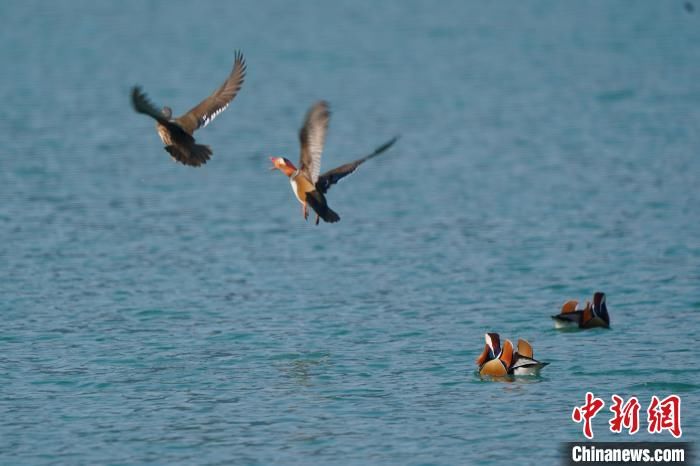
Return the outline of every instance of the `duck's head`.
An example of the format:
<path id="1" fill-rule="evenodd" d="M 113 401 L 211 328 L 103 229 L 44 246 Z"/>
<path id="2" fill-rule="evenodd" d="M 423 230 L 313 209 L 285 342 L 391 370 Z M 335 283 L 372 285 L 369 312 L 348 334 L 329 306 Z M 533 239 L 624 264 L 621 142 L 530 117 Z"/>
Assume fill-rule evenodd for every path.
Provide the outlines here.
<path id="1" fill-rule="evenodd" d="M 479 374 L 484 375 L 495 376 L 499 377 L 507 375 L 513 359 L 513 348 L 512 344 L 509 340 L 505 340 L 502 348 L 500 344 L 500 336 L 496 333 L 487 333 L 485 336 L 485 347 L 481 354 L 477 359 L 476 362 L 479 367 Z"/>
<path id="2" fill-rule="evenodd" d="M 162 115 L 168 120 L 172 118 L 172 110 L 170 107 L 166 106 L 164 106 L 161 111 Z"/>
<path id="3" fill-rule="evenodd" d="M 482 366 L 489 361 L 497 358 L 500 353 L 500 349 L 499 336 L 497 333 L 485 333 L 485 343 L 484 348 L 481 354 L 477 357 L 475 361 L 477 366 L 481 369 Z"/>
<path id="4" fill-rule="evenodd" d="M 485 341 L 486 345 L 489 349 L 489 359 L 498 358 L 501 352 L 500 341 L 500 337 L 498 333 L 493 332 L 485 333 Z"/>
<path id="5" fill-rule="evenodd" d="M 283 157 L 270 157 L 272 164 L 269 170 L 273 170 L 277 169 L 283 172 L 285 175 L 290 176 L 296 171 L 296 168 L 291 161 Z"/>
<path id="6" fill-rule="evenodd" d="M 599 291 L 594 293 L 593 300 L 593 310 L 594 314 L 601 318 L 608 325 L 610 324 L 610 320 L 606 304 L 606 298 L 605 293 Z"/>

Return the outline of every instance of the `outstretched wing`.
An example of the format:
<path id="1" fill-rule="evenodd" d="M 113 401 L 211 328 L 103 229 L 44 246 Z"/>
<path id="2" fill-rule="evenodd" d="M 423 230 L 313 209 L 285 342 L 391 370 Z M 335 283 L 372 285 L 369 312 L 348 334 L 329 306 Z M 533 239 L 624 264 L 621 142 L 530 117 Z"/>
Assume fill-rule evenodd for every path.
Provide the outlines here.
<path id="1" fill-rule="evenodd" d="M 305 118 L 304 124 L 300 131 L 299 135 L 301 148 L 300 163 L 300 169 L 310 181 L 315 184 L 318 178 L 320 172 L 321 158 L 330 116 L 330 112 L 327 102 L 323 101 L 319 101 L 312 106 L 308 112 Z"/>
<path id="2" fill-rule="evenodd" d="M 193 137 L 177 124 L 167 119 L 162 112 L 158 110 L 139 86 L 132 87 L 131 99 L 135 111 L 149 116 L 153 118 L 159 123 L 167 128 L 170 132 L 173 138 L 179 141 L 188 142 L 194 142 Z"/>
<path id="3" fill-rule="evenodd" d="M 208 124 L 218 115 L 226 109 L 230 103 L 235 98 L 243 83 L 246 70 L 246 66 L 245 61 L 241 52 L 237 51 L 235 55 L 235 62 L 231 73 L 224 83 L 212 94 L 186 113 L 175 120 L 182 127 L 191 134 L 196 130 L 204 127 Z"/>
<path id="4" fill-rule="evenodd" d="M 167 118 L 162 114 L 148 98 L 146 94 L 141 90 L 140 86 L 134 86 L 132 89 L 131 96 L 132 104 L 135 111 L 149 116 L 153 118 L 161 124 L 168 124 L 169 122 Z"/>
<path id="5" fill-rule="evenodd" d="M 364 162 L 382 153 L 388 149 L 398 140 L 398 135 L 376 149 L 371 154 L 354 161 L 333 169 L 321 175 L 316 183 L 316 189 L 325 194 L 330 187 L 346 176 L 352 173 Z"/>

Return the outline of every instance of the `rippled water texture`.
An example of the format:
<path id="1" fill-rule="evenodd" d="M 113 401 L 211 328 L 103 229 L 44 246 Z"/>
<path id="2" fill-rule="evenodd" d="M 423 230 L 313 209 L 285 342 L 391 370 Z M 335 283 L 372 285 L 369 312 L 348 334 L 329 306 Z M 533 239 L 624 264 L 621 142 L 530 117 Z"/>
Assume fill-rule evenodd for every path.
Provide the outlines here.
<path id="1" fill-rule="evenodd" d="M 650 395 L 681 395 L 684 440 L 697 441 L 700 415 L 696 349 L 700 306 L 700 13 L 688 13 L 681 2 L 398 2 L 76 2 L 0 2 L 0 136 L 0 464 L 447 464 L 557 464 L 560 442 L 582 440 L 581 427 L 569 418 L 588 390 L 610 402 L 610 395 L 638 396 L 645 410 Z M 331 102 L 333 113 L 323 164 L 327 169 L 366 153 L 395 134 L 403 136 L 394 148 L 330 190 L 329 203 L 343 218 L 336 225 L 305 223 L 285 177 L 268 169 L 270 154 L 298 158 L 297 131 L 307 107 L 321 97 Z M 207 167 L 196 170 L 171 162 L 148 119 L 131 111 L 129 87 L 140 83 L 155 102 L 183 113 L 222 82 L 239 47 L 246 55 L 250 71 L 241 92 L 230 108 L 196 136 L 215 150 Z M 538 358 L 551 362 L 539 379 L 509 383 L 484 383 L 473 372 L 486 330 L 530 340 Z M 549 318 L 567 298 L 587 299 L 599 288 L 607 293 L 613 330 L 556 333 Z M 594 419 L 596 440 L 631 440 L 607 430 L 608 413 Z M 671 436 L 639 433 L 633 439 L 671 440 Z"/>

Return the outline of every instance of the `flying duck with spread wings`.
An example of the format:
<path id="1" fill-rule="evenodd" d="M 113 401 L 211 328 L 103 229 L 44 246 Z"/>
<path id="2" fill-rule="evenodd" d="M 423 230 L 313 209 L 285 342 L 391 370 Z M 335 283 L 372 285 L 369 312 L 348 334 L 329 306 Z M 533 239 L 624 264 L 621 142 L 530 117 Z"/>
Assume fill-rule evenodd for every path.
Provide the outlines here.
<path id="1" fill-rule="evenodd" d="M 364 162 L 382 153 L 391 147 L 399 137 L 393 138 L 376 149 L 370 154 L 354 161 L 335 168 L 320 175 L 321 158 L 330 116 L 328 104 L 324 101 L 319 101 L 312 106 L 308 112 L 299 134 L 301 148 L 300 165 L 298 169 L 289 159 L 282 157 L 269 157 L 273 164 L 272 169 L 277 169 L 289 177 L 293 192 L 302 205 L 302 214 L 304 219 L 308 219 L 308 206 L 312 208 L 316 214 L 316 225 L 322 218 L 325 222 L 332 223 L 340 220 L 339 215 L 328 206 L 325 195 L 330 187 L 346 176 L 352 173 Z"/>
<path id="2" fill-rule="evenodd" d="M 132 102 L 135 111 L 149 116 L 156 120 L 156 127 L 158 134 L 165 145 L 165 149 L 173 159 L 185 165 L 197 167 L 203 165 L 210 159 L 212 152 L 211 148 L 206 145 L 197 144 L 193 136 L 194 131 L 205 127 L 217 116 L 225 110 L 238 93 L 244 81 L 246 70 L 246 65 L 242 53 L 236 52 L 233 68 L 229 76 L 219 88 L 196 106 L 180 117 L 173 118 L 171 108 L 166 106 L 159 111 L 138 85 L 134 87 L 131 94 Z"/>

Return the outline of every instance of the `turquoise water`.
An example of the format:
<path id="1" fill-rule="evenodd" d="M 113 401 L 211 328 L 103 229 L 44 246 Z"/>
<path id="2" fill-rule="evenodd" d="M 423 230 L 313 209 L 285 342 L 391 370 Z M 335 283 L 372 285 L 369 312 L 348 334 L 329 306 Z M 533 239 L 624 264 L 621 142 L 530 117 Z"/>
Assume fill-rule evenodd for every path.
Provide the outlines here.
<path id="1" fill-rule="evenodd" d="M 651 396 L 681 395 L 683 440 L 697 441 L 700 415 L 696 349 L 700 304 L 700 15 L 686 13 L 681 2 L 549 2 L 228 2 L 0 2 L 0 99 L 0 263 L 0 464 L 513 464 L 557 464 L 560 442 L 583 440 L 580 426 L 570 420 L 571 411 L 590 390 L 610 404 L 610 395 L 638 396 L 644 411 Z M 329 101 L 334 111 L 322 166 L 328 169 L 366 153 L 395 134 L 403 135 L 395 147 L 329 191 L 329 204 L 343 219 L 335 225 L 305 223 L 285 177 L 268 169 L 270 154 L 298 159 L 297 131 L 307 107 L 320 97 Z M 170 105 L 178 115 L 221 84 L 239 47 L 245 53 L 250 71 L 242 90 L 230 108 L 196 136 L 215 151 L 202 170 L 172 163 L 147 118 L 132 112 L 129 87 L 140 83 L 156 103 Z M 539 379 L 510 383 L 483 382 L 473 372 L 487 330 L 531 341 L 537 358 L 550 362 Z M 567 298 L 587 299 L 598 289 L 607 292 L 612 331 L 554 332 L 550 318 Z M 593 420 L 596 440 L 673 440 L 669 434 L 612 435 L 607 429 L 608 412 Z"/>

